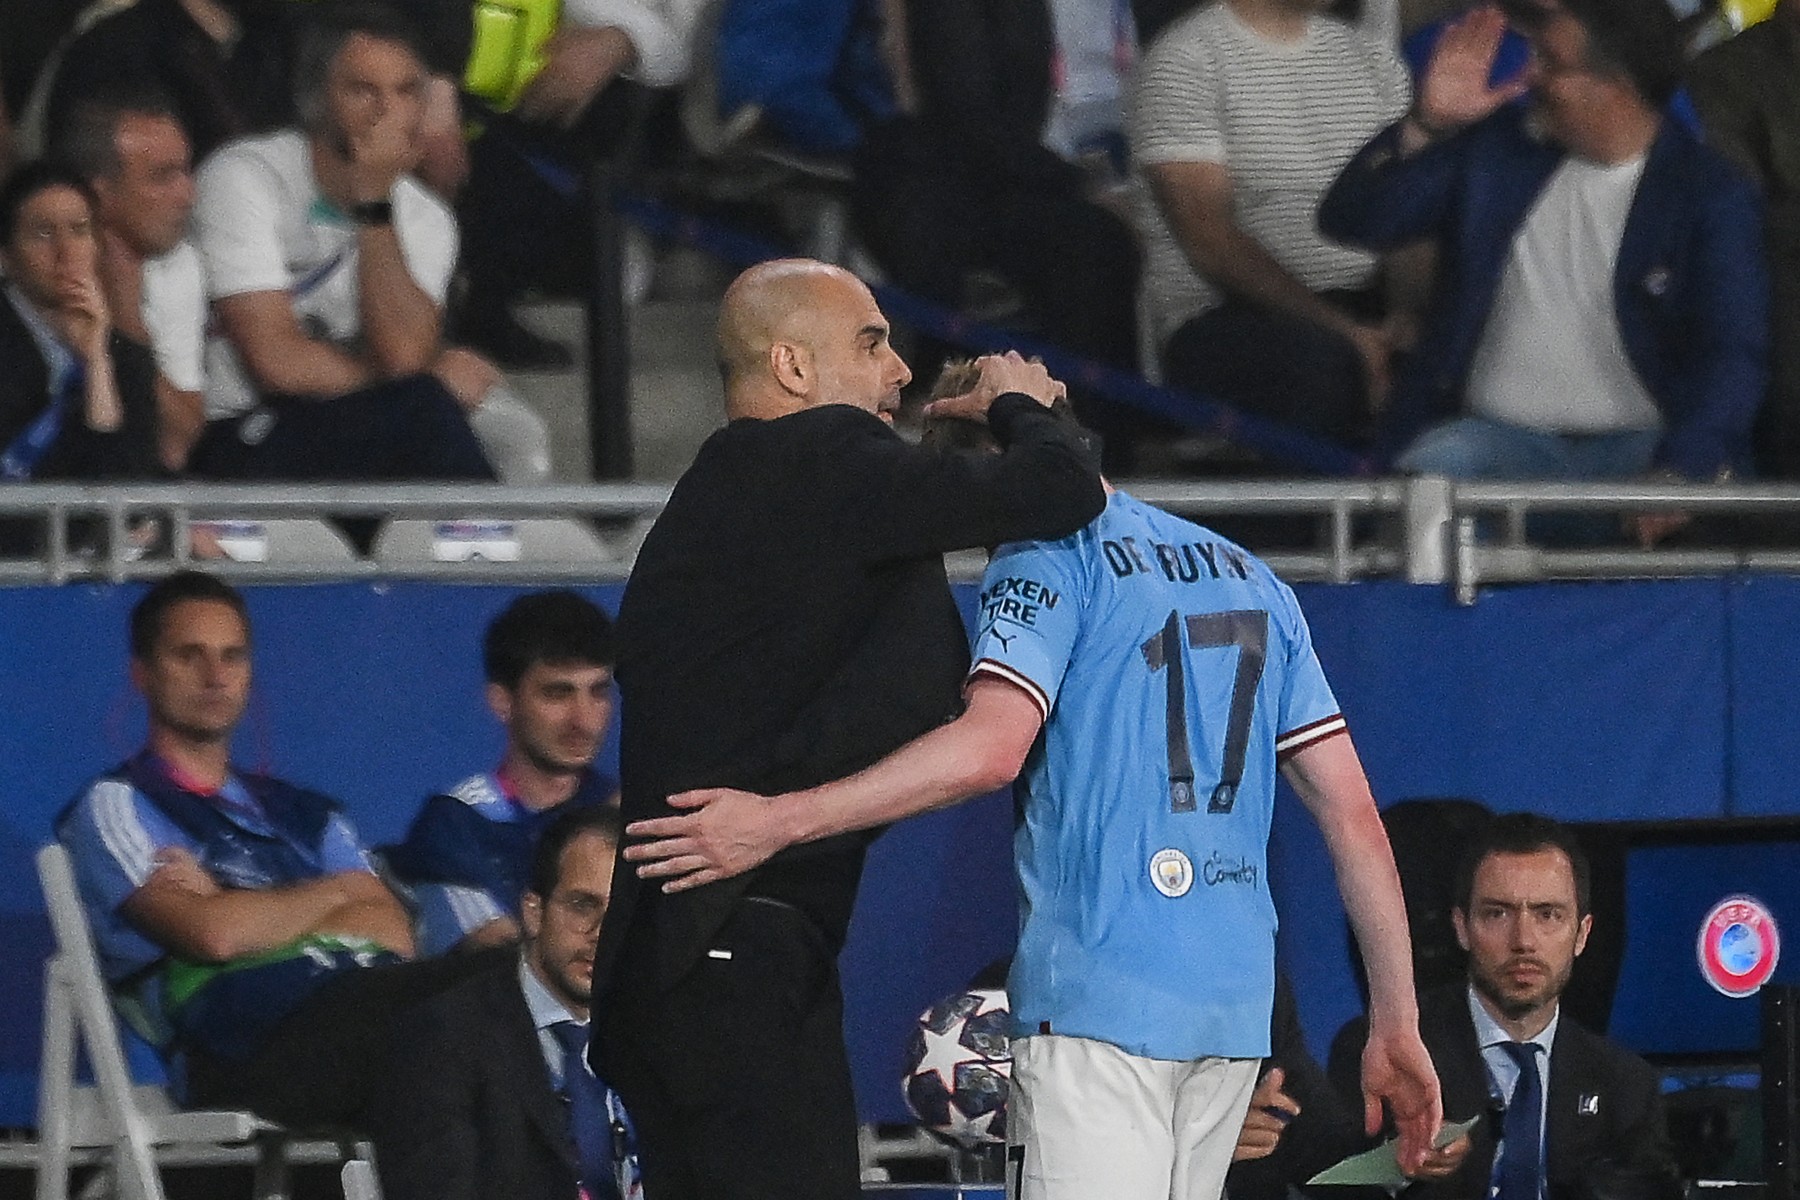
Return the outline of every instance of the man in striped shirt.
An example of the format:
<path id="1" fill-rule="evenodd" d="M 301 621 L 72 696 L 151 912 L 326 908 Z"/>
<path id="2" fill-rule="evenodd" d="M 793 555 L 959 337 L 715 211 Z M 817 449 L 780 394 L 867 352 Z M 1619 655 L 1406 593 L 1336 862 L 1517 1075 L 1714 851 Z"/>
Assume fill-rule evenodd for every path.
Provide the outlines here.
<path id="1" fill-rule="evenodd" d="M 1386 322 L 1380 263 L 1374 255 L 1326 240 L 1315 227 L 1319 200 L 1344 163 L 1376 132 L 1406 111 L 1410 92 L 1405 66 L 1386 42 L 1322 13 L 1320 0 L 1215 0 L 1169 26 L 1146 54 L 1135 81 L 1129 119 L 1133 158 L 1142 174 L 1138 220 L 1146 238 L 1145 298 L 1148 323 L 1167 383 L 1327 437 L 1352 441 L 1365 437 L 1386 385 L 1390 356 L 1402 338 L 1398 321 Z"/>

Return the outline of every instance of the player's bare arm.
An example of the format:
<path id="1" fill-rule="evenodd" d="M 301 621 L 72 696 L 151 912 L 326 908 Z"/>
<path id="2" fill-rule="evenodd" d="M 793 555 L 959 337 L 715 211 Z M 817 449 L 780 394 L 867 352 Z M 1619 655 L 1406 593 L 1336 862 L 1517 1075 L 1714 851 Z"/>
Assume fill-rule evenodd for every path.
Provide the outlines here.
<path id="1" fill-rule="evenodd" d="M 1358 756 L 1347 734 L 1308 745 L 1285 762 L 1284 773 L 1313 816 L 1324 837 L 1370 982 L 1370 1035 L 1362 1057 L 1366 1132 L 1379 1131 L 1385 1101 L 1400 1137 L 1398 1156 L 1401 1168 L 1410 1175 L 1423 1169 L 1442 1121 L 1441 1096 L 1435 1070 L 1419 1035 L 1408 926 L 1398 877 L 1390 847 Z"/>
<path id="2" fill-rule="evenodd" d="M 1016 777 L 1043 721 L 1036 703 L 1021 687 L 995 678 L 978 675 L 967 687 L 965 712 L 957 720 L 914 740 L 873 766 L 841 781 L 772 798 L 730 789 L 703 789 L 671 796 L 668 803 L 684 813 L 629 824 L 624 858 L 638 865 L 639 877 L 663 880 L 664 891 L 682 891 L 744 873 L 787 846 L 883 824 L 954 804 L 1001 787 Z"/>

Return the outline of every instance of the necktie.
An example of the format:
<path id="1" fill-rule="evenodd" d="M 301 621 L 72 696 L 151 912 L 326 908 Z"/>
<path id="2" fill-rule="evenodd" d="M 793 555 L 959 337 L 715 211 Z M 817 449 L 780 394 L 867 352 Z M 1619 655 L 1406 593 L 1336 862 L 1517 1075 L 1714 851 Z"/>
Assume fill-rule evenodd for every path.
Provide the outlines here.
<path id="1" fill-rule="evenodd" d="M 1519 1076 L 1511 1097 L 1504 1110 L 1502 1155 L 1497 1174 L 1497 1200 L 1539 1200 L 1542 1176 L 1542 1086 L 1537 1061 L 1538 1045 L 1527 1042 L 1504 1042 L 1499 1045 L 1518 1067 Z"/>
<path id="2" fill-rule="evenodd" d="M 586 1061 L 588 1028 L 573 1021 L 559 1021 L 549 1027 L 563 1050 L 563 1093 L 569 1105 L 571 1135 L 574 1141 L 584 1194 L 592 1200 L 617 1200 L 619 1195 L 613 1150 L 614 1137 L 607 1101 L 607 1086 L 588 1069 Z"/>

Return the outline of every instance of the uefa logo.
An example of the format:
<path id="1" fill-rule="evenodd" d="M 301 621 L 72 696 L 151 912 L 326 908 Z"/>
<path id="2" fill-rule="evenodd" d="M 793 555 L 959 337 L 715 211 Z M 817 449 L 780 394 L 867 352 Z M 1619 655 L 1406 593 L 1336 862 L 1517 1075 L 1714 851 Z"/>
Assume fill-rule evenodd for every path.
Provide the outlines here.
<path id="1" fill-rule="evenodd" d="M 1714 989 L 1729 998 L 1743 998 L 1754 994 L 1773 977 L 1779 959 L 1780 941 L 1778 928 L 1770 910 L 1760 901 L 1744 894 L 1721 899 L 1708 913 L 1701 924 L 1696 952 L 1701 974 Z"/>

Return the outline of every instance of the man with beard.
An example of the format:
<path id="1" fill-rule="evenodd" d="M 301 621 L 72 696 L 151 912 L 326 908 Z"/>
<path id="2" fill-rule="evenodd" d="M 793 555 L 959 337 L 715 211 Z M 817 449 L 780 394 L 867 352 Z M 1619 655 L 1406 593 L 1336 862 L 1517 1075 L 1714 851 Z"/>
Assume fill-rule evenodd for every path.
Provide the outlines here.
<path id="1" fill-rule="evenodd" d="M 1558 1005 L 1592 927 L 1588 859 L 1569 831 L 1548 818 L 1525 812 L 1499 816 L 1471 845 L 1460 869 L 1453 919 L 1459 942 L 1469 953 L 1469 984 L 1425 993 L 1420 1000 L 1420 1030 L 1440 1077 L 1446 1120 L 1483 1116 L 1469 1136 L 1434 1154 L 1415 1177 L 1425 1182 L 1412 1194 L 1427 1199 L 1495 1195 L 1500 1200 L 1537 1200 L 1575 1185 L 1600 1165 L 1654 1172 L 1669 1162 L 1657 1075 L 1642 1059 L 1574 1023 Z M 1345 1091 L 1355 1086 L 1356 1062 L 1348 1057 L 1331 1065 L 1334 1078 Z M 1339 1046 L 1361 1047 L 1361 1019 L 1336 1040 Z"/>
<path id="2" fill-rule="evenodd" d="M 488 627 L 484 648 L 487 704 L 508 734 L 505 755 L 495 771 L 474 775 L 426 801 L 401 844 L 388 850 L 388 864 L 415 892 L 421 953 L 429 955 L 514 941 L 520 936 L 521 898 L 538 836 L 564 810 L 617 804 L 617 781 L 592 768 L 612 722 L 614 643 L 612 622 L 598 607 L 570 590 L 529 594 L 514 601 Z"/>
<path id="3" fill-rule="evenodd" d="M 633 1200 L 641 1196 L 630 1125 L 617 1096 L 594 1076 L 584 1060 L 592 995 L 595 934 L 608 902 L 619 835 L 618 817 L 610 808 L 563 808 L 536 843 L 525 892 L 517 904 L 524 933 L 519 948 L 488 950 L 468 957 L 484 964 L 479 972 L 409 1012 L 372 1110 L 377 1159 L 387 1200 Z"/>

